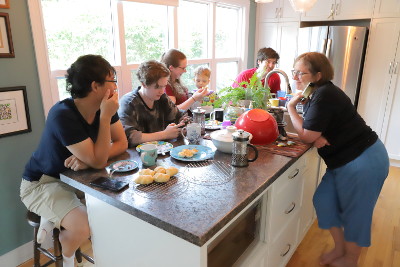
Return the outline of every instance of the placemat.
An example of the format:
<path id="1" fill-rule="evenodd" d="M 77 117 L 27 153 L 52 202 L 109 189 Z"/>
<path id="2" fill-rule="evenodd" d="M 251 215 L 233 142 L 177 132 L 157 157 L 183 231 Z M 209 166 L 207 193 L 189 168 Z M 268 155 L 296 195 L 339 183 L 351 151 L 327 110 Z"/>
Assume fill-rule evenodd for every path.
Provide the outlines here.
<path id="1" fill-rule="evenodd" d="M 258 150 L 267 150 L 268 152 L 284 156 L 293 157 L 298 157 L 300 156 L 308 150 L 311 146 L 311 144 L 308 144 L 301 142 L 297 135 L 289 135 L 288 133 L 288 140 L 282 143 L 286 143 L 288 141 L 292 141 L 296 143 L 293 145 L 281 147 L 277 146 L 278 142 L 274 142 L 268 145 L 263 145 L 265 146 L 258 145 L 256 146 Z"/>

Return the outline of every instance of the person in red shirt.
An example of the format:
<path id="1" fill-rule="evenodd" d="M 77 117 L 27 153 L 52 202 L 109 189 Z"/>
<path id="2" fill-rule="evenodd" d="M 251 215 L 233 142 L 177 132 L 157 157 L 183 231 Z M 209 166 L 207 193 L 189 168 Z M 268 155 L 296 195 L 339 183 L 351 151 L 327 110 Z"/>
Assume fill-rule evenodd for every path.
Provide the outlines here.
<path id="1" fill-rule="evenodd" d="M 204 96 L 208 94 L 207 88 L 198 89 L 190 98 L 187 87 L 183 85 L 180 79 L 181 75 L 186 72 L 187 64 L 187 59 L 184 53 L 176 49 L 170 49 L 162 55 L 161 62 L 165 64 L 170 71 L 170 77 L 167 85 L 165 89 L 165 92 L 171 100 L 172 102 L 176 104 L 178 108 L 182 110 L 186 110 L 190 108 L 195 102 L 202 100 Z"/>
<path id="2" fill-rule="evenodd" d="M 239 87 L 239 83 L 244 81 L 249 82 L 251 77 L 256 73 L 261 80 L 262 84 L 265 85 L 265 78 L 268 73 L 274 69 L 280 57 L 277 52 L 273 49 L 264 47 L 259 50 L 257 54 L 257 68 L 253 68 L 246 70 L 242 71 L 237 77 L 234 82 L 232 86 L 233 88 Z M 276 94 L 280 89 L 280 78 L 277 73 L 273 73 L 268 80 L 268 84 L 270 88 L 270 92 Z"/>

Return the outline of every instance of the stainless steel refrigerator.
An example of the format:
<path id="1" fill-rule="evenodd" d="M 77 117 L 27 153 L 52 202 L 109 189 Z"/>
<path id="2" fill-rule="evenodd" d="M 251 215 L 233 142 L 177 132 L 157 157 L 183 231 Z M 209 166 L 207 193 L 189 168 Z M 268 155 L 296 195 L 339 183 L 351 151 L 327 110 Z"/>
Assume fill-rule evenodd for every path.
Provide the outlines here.
<path id="1" fill-rule="evenodd" d="M 355 106 L 357 106 L 365 53 L 368 31 L 366 27 L 344 26 L 319 26 L 317 27 L 310 27 L 300 28 L 299 32 L 298 51 L 299 55 L 305 52 L 320 52 L 325 54 L 330 60 L 334 69 L 334 78 L 332 82 L 346 93 L 350 98 Z"/>

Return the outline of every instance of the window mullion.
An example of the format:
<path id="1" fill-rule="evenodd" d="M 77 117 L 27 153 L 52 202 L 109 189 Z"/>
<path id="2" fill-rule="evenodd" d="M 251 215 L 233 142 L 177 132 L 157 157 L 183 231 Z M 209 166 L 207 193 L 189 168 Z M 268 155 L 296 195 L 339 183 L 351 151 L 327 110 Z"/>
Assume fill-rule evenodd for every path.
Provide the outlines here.
<path id="1" fill-rule="evenodd" d="M 121 67 L 121 71 L 119 77 L 121 81 L 118 85 L 120 92 L 119 92 L 121 96 L 131 91 L 132 83 L 130 70 L 127 65 L 126 47 L 125 36 L 124 18 L 123 3 L 118 1 L 117 5 L 117 9 L 116 13 L 118 18 L 115 20 L 117 24 L 116 28 L 118 29 L 119 51 L 119 58 L 120 62 L 119 63 Z"/>
<path id="2" fill-rule="evenodd" d="M 211 58 L 210 67 L 212 71 L 213 69 L 213 77 L 217 77 L 218 73 L 217 72 L 217 65 L 215 59 L 216 55 L 215 52 L 215 48 L 216 48 L 215 44 L 216 38 L 215 40 L 216 32 L 216 3 L 212 3 L 211 5 L 210 3 L 210 14 L 209 35 L 209 54 L 211 51 Z M 217 79 L 213 78 L 215 79 L 211 79 L 211 88 L 216 88 L 217 83 Z"/>

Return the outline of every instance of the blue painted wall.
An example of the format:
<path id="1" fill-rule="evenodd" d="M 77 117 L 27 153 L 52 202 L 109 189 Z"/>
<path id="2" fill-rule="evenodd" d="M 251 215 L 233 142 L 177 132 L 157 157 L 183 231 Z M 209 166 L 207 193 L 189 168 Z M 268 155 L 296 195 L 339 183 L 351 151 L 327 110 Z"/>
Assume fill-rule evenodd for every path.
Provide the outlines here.
<path id="1" fill-rule="evenodd" d="M 27 1 L 23 0 L 10 0 L 10 9 L 0 9 L 0 12 L 9 14 L 10 21 L 15 54 L 15 58 L 0 58 L 0 87 L 26 86 L 30 116 L 32 128 L 32 132 L 28 133 L 0 138 L 0 256 L 22 245 L 31 240 L 33 232 L 31 227 L 27 223 L 25 217 L 26 210 L 19 197 L 19 187 L 24 166 L 39 141 L 40 136 L 43 129 L 45 120 L 38 77 L 28 10 Z"/>

